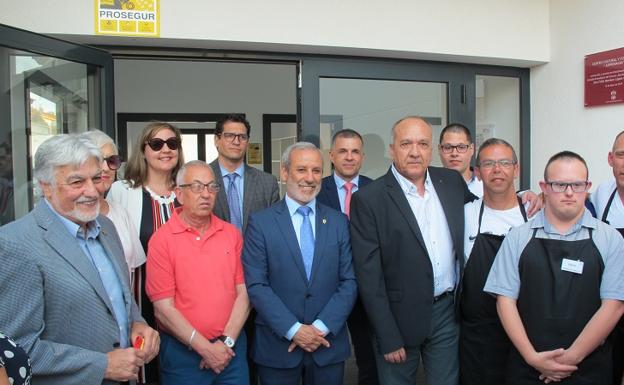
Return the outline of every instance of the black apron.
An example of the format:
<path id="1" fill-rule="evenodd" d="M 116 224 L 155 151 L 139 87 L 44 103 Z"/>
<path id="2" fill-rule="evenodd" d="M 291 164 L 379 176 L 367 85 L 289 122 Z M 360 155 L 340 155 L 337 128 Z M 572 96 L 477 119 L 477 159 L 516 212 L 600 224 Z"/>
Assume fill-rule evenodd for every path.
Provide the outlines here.
<path id="1" fill-rule="evenodd" d="M 497 253 L 504 239 L 502 235 L 485 234 L 480 232 L 484 207 L 483 202 L 479 211 L 478 230 L 474 244 L 464 271 L 462 282 L 460 338 L 460 384 L 465 385 L 503 385 L 506 372 L 505 368 L 511 346 L 510 342 L 500 322 L 496 308 L 496 298 L 483 291 L 488 275 Z M 519 209 L 526 223 L 527 217 L 524 207 L 519 198 Z"/>
<path id="2" fill-rule="evenodd" d="M 613 385 L 620 385 L 624 372 L 624 317 L 618 323 L 611 334 L 610 337 L 613 349 Z M 605 207 L 601 220 L 606 224 L 610 224 L 607 219 L 611 205 L 617 193 L 617 187 L 611 195 Z M 624 228 L 617 228 L 616 230 L 624 237 Z"/>
<path id="3" fill-rule="evenodd" d="M 548 351 L 560 348 L 569 348 L 601 305 L 600 288 L 604 265 L 602 258 L 593 241 L 591 228 L 589 231 L 589 238 L 584 240 L 568 241 L 536 238 L 536 228 L 531 239 L 521 254 L 519 262 L 520 290 L 517 302 L 518 310 L 529 339 L 536 351 Z M 561 383 L 567 385 L 611 385 L 612 366 L 610 342 L 605 342 L 583 360 L 578 366 L 578 370 Z M 540 373 L 527 364 L 516 349 L 512 348 L 509 359 L 507 385 L 544 384 L 539 379 Z M 582 275 L 561 270 L 563 258 L 583 262 Z"/>

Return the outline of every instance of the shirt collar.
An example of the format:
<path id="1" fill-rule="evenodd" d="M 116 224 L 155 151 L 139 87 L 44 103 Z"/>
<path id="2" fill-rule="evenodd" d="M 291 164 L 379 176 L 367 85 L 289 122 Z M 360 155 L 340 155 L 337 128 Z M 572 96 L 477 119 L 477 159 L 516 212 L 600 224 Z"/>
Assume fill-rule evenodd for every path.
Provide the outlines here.
<path id="1" fill-rule="evenodd" d="M 173 214 L 167 224 L 171 223 L 171 229 L 172 233 L 176 234 L 183 233 L 188 231 L 192 231 L 197 232 L 193 227 L 188 224 L 182 219 L 181 214 L 184 207 L 178 207 L 174 209 Z M 204 236 L 204 237 L 208 237 L 217 232 L 223 229 L 224 225 L 224 221 L 218 218 L 213 212 L 210 216 L 210 225 Z"/>
<path id="2" fill-rule="evenodd" d="M 222 166 L 220 162 L 219 161 L 219 165 L 222 176 L 225 176 L 231 174 L 236 174 L 240 177 L 242 178 L 244 173 L 244 166 L 245 166 L 244 162 L 236 169 L 232 172 L 229 171 Z"/>
<path id="3" fill-rule="evenodd" d="M 415 185 L 409 180 L 399 173 L 395 167 L 394 162 L 391 167 L 392 172 L 397 180 L 401 188 L 405 194 L 417 194 L 417 189 Z M 427 169 L 425 180 L 425 191 L 430 191 L 431 187 L 432 187 L 432 183 L 430 175 Z"/>
<path id="4" fill-rule="evenodd" d="M 346 181 L 339 176 L 334 171 L 333 175 L 335 183 L 336 183 L 337 189 L 339 189 L 343 188 L 343 187 L 346 182 Z M 351 183 L 355 186 L 359 188 L 359 175 L 358 173 L 351 181 Z"/>
<path id="5" fill-rule="evenodd" d="M 565 236 L 573 234 L 579 231 L 583 227 L 594 229 L 596 228 L 596 223 L 590 212 L 586 209 L 581 217 L 565 234 L 561 234 L 554 226 L 549 223 L 544 213 L 544 209 L 541 209 L 535 216 L 531 222 L 531 229 L 543 229 L 544 232 L 550 234 L 557 234 Z"/>
<path id="6" fill-rule="evenodd" d="M 87 223 L 87 232 L 86 237 L 82 232 L 82 227 L 74 222 L 65 217 L 56 211 L 53 207 L 47 200 L 48 199 L 43 199 L 43 202 L 48 205 L 49 209 L 56 215 L 64 226 L 74 238 L 80 235 L 86 239 L 91 238 L 97 238 L 99 235 L 101 227 L 99 223 L 96 219 Z"/>
<path id="7" fill-rule="evenodd" d="M 302 205 L 297 202 L 291 198 L 286 193 L 285 198 L 285 202 L 289 211 L 291 218 L 295 214 L 298 208 Z M 312 211 L 310 212 L 315 215 L 316 202 L 316 198 L 304 205 L 310 207 Z"/>

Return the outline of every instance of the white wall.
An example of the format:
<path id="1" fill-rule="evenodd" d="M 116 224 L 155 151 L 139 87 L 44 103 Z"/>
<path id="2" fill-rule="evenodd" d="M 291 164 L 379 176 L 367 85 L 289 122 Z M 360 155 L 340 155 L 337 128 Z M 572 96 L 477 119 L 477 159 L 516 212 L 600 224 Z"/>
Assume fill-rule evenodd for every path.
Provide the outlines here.
<path id="1" fill-rule="evenodd" d="M 429 59 L 524 66 L 549 61 L 548 24 L 548 0 L 516 0 L 512 1 L 490 0 L 366 0 L 342 0 L 292 1 L 284 0 L 240 1 L 161 0 L 161 39 L 144 39 L 94 36 L 93 0 L 42 1 L 38 0 L 0 0 L 0 22 L 36 32 L 59 35 L 69 35 L 84 42 L 106 44 L 179 46 L 226 49 L 244 49 L 292 52 L 327 53 Z"/>
<path id="2" fill-rule="evenodd" d="M 566 149 L 578 152 L 587 160 L 590 171 L 590 177 L 596 184 L 612 175 L 607 163 L 607 155 L 616 134 L 624 129 L 624 104 L 589 108 L 584 108 L 584 55 L 617 48 L 624 47 L 624 24 L 621 17 L 624 13 L 624 2 L 620 0 L 604 0 L 599 2 L 587 0 L 551 0 L 550 21 L 551 58 L 548 64 L 531 69 L 531 99 L 532 189 L 537 189 L 545 164 L 550 156 L 559 151 Z"/>

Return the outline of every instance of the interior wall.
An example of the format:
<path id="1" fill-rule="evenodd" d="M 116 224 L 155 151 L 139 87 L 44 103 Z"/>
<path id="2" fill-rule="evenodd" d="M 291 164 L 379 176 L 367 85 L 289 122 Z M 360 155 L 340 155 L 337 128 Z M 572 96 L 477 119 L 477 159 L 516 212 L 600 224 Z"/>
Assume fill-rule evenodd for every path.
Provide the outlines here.
<path id="1" fill-rule="evenodd" d="M 299 2 L 280 0 L 268 0 L 256 2 L 236 0 L 219 2 L 192 0 L 161 1 L 161 39 L 124 38 L 94 35 L 94 1 L 68 0 L 61 3 L 36 0 L 24 0 L 20 1 L 0 0 L 0 23 L 47 34 L 70 35 L 87 43 L 106 44 L 201 47 L 207 48 L 364 55 L 526 66 L 549 60 L 548 22 L 548 0 L 501 1 L 497 0 L 392 1 L 370 0 L 364 5 L 358 0 Z"/>
<path id="2" fill-rule="evenodd" d="M 624 24 L 618 15 L 624 14 L 624 3 L 620 0 L 604 0 L 600 2 L 585 0 L 551 0 L 550 21 L 551 59 L 549 63 L 531 69 L 531 100 L 532 188 L 536 191 L 548 158 L 557 152 L 565 149 L 577 152 L 586 159 L 590 172 L 590 178 L 596 184 L 612 176 L 610 168 L 607 163 L 607 155 L 612 146 L 615 135 L 624 129 L 624 104 L 588 108 L 584 107 L 584 55 L 624 47 Z"/>
<path id="3" fill-rule="evenodd" d="M 262 130 L 262 114 L 296 114 L 296 65 L 194 61 L 130 60 L 118 58 L 115 62 L 115 108 L 117 113 L 244 113 L 252 126 L 250 143 L 263 142 Z"/>

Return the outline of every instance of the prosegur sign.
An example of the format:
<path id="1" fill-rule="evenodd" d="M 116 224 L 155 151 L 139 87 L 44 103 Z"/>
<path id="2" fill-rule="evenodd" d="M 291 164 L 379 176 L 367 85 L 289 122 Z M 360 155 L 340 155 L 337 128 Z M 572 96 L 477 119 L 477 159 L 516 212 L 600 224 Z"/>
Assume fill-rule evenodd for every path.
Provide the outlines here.
<path id="1" fill-rule="evenodd" d="M 94 0 L 95 20 L 95 33 L 99 35 L 158 37 L 160 36 L 160 11 L 159 4 L 160 0 Z"/>
<path id="2" fill-rule="evenodd" d="M 624 103 L 624 47 L 585 56 L 585 107 L 605 105 L 620 103 Z"/>

